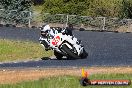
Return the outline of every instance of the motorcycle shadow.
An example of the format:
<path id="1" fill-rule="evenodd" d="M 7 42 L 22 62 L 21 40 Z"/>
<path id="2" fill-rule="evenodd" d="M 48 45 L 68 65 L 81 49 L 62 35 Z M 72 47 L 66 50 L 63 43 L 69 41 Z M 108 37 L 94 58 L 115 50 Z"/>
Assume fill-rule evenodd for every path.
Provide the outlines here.
<path id="1" fill-rule="evenodd" d="M 65 57 L 57 59 L 56 57 L 51 57 L 53 58 L 49 57 L 42 57 L 41 60 L 74 60 L 83 59 L 81 58 L 69 58 Z M 82 58 L 85 59 L 87 58 Z"/>

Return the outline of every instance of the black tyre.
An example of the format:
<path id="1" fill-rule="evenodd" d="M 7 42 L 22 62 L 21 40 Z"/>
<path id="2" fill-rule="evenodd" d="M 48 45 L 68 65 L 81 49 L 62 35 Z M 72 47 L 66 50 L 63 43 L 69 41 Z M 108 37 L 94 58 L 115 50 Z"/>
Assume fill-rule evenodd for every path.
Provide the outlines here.
<path id="1" fill-rule="evenodd" d="M 5 25 L 1 24 L 0 23 L 0 27 L 3 27 Z"/>
<path id="2" fill-rule="evenodd" d="M 55 51 L 54 50 L 54 54 L 58 60 L 62 59 L 63 55 Z"/>
<path id="3" fill-rule="evenodd" d="M 67 53 L 68 57 L 70 57 L 74 58 L 79 59 L 80 57 L 72 52 L 67 46 L 67 45 L 64 44 L 64 46 L 63 44 L 61 49 Z"/>
<path id="4" fill-rule="evenodd" d="M 85 29 L 84 28 L 80 28 L 79 31 L 85 31 Z"/>
<path id="5" fill-rule="evenodd" d="M 12 25 L 12 27 L 16 27 L 16 25 Z"/>
<path id="6" fill-rule="evenodd" d="M 84 48 L 82 55 L 81 56 L 82 60 L 83 59 L 87 57 L 88 55 L 88 54 L 85 50 Z"/>

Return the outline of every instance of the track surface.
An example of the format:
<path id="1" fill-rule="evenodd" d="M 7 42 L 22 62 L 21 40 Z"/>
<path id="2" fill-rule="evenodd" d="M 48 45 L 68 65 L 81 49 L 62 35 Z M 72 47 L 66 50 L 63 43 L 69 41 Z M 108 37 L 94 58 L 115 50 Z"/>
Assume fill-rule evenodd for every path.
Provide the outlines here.
<path id="1" fill-rule="evenodd" d="M 73 33 L 78 39 L 82 40 L 82 44 L 83 44 L 86 50 L 89 54 L 89 55 L 86 59 L 68 60 L 56 60 L 55 57 L 52 61 L 51 59 L 45 60 L 31 61 L 26 62 L 8 63 L 2 63 L 0 64 L 0 68 L 16 67 L 50 67 L 59 66 L 57 67 L 66 66 L 76 66 L 74 67 L 83 66 L 132 66 L 132 33 L 117 33 L 103 32 L 99 32 L 81 31 L 82 32 L 77 31 L 73 31 Z M 13 39 L 29 40 L 31 41 L 38 42 L 39 36 L 39 30 L 35 29 L 30 29 L 12 28 L 6 28 L 2 27 L 4 28 L 0 28 L 0 38 Z"/>

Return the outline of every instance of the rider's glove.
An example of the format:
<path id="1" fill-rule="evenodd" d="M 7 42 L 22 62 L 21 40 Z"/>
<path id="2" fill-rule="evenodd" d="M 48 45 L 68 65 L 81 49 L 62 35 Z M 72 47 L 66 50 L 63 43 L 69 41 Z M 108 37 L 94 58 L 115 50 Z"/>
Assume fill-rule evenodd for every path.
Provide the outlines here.
<path id="1" fill-rule="evenodd" d="M 66 33 L 66 30 L 64 29 L 62 29 L 61 33 L 64 34 Z"/>

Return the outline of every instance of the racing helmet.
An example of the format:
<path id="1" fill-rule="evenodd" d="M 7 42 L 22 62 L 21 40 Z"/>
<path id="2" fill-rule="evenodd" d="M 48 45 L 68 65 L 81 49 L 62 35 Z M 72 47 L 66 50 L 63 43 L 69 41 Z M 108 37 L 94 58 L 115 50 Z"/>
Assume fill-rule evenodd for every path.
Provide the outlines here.
<path id="1" fill-rule="evenodd" d="M 50 26 L 48 25 L 44 25 L 43 24 L 42 29 L 41 31 L 45 32 L 50 30 Z"/>
<path id="2" fill-rule="evenodd" d="M 41 35 L 44 37 L 46 37 L 49 31 L 51 30 L 49 25 L 43 25 L 41 28 Z"/>

